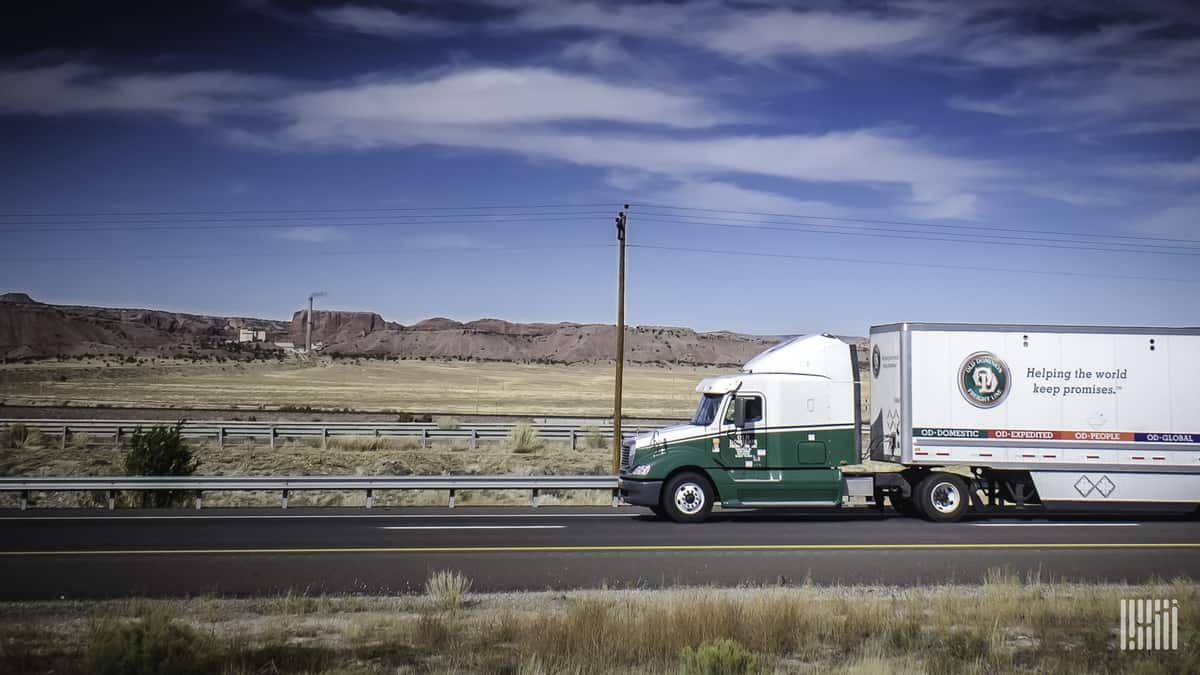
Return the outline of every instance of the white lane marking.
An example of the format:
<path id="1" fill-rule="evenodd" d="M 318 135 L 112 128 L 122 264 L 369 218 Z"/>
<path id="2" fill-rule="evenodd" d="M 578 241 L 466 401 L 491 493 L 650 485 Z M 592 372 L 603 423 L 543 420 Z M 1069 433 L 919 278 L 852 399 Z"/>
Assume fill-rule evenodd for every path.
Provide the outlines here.
<path id="1" fill-rule="evenodd" d="M 505 514 L 480 514 L 464 513 L 459 514 L 289 514 L 269 515 L 265 514 L 247 515 L 150 515 L 128 516 L 91 515 L 71 516 L 0 516 L 0 521 L 30 521 L 109 520 L 253 520 L 284 519 L 377 519 L 381 518 L 402 519 L 475 518 L 633 518 L 645 515 L 641 513 L 554 514 L 537 514 L 527 513 Z"/>
<path id="2" fill-rule="evenodd" d="M 392 530 L 499 530 L 522 529 L 562 529 L 566 527 L 565 525 L 446 525 L 444 526 L 383 526 L 379 529 Z"/>
<path id="3" fill-rule="evenodd" d="M 975 526 L 986 527 L 1135 527 L 1140 526 L 1140 523 L 974 523 Z"/>

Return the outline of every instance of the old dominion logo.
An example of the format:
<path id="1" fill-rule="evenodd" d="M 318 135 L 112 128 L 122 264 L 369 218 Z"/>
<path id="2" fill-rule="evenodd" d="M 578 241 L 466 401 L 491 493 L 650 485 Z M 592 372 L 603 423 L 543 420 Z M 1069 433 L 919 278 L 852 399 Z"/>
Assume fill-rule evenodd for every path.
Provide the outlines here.
<path id="1" fill-rule="evenodd" d="M 969 403 L 980 408 L 991 408 L 1000 404 L 1007 395 L 1010 383 L 1007 364 L 997 356 L 989 352 L 976 352 L 967 357 L 959 368 L 958 377 L 960 392 Z"/>

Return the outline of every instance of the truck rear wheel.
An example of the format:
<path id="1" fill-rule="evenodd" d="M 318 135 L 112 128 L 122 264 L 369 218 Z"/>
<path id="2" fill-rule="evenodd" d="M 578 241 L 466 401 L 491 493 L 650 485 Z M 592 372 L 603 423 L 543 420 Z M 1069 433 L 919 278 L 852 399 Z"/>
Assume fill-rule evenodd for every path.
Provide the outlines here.
<path id="1" fill-rule="evenodd" d="M 914 495 L 914 500 L 922 515 L 928 520 L 935 522 L 952 522 L 960 520 L 969 508 L 969 498 L 966 482 L 958 475 L 934 472 L 919 483 Z"/>
<path id="2" fill-rule="evenodd" d="M 684 472 L 673 477 L 665 483 L 662 495 L 662 508 L 671 519 L 680 523 L 696 523 L 705 521 L 712 510 L 714 498 L 714 492 L 707 478 L 696 472 Z"/>

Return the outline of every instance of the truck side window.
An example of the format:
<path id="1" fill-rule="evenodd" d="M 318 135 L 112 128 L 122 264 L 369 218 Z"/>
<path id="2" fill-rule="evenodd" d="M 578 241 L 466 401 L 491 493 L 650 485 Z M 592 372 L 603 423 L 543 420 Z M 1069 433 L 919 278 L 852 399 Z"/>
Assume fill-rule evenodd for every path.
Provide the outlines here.
<path id="1" fill-rule="evenodd" d="M 763 420 L 763 399 L 759 396 L 750 395 L 737 397 L 746 401 L 746 423 L 757 422 Z M 735 419 L 735 401 L 731 401 L 726 411 L 724 422 L 726 424 L 733 424 Z"/>

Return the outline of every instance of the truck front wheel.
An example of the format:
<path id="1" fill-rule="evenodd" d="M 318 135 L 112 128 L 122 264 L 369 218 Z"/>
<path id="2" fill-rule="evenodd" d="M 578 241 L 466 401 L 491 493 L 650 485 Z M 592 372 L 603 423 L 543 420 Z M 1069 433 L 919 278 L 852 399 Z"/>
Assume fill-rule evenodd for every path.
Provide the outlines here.
<path id="1" fill-rule="evenodd" d="M 966 482 L 960 477 L 953 474 L 936 472 L 931 474 L 918 484 L 914 498 L 921 513 L 926 519 L 935 522 L 952 522 L 960 520 L 968 509 L 969 500 Z"/>
<path id="2" fill-rule="evenodd" d="M 706 520 L 713 507 L 714 493 L 707 478 L 696 472 L 684 472 L 673 477 L 665 483 L 662 495 L 662 506 L 668 516 L 673 520 L 680 523 L 697 523 Z"/>

